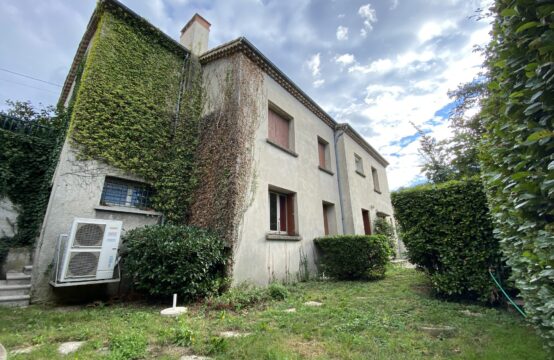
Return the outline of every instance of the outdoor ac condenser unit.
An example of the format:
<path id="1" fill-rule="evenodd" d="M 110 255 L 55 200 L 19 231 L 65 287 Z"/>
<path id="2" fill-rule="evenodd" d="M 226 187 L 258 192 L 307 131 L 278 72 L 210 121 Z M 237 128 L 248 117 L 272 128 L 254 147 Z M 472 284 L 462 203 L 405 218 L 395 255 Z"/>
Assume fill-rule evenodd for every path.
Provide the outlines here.
<path id="1" fill-rule="evenodd" d="M 73 222 L 65 250 L 63 256 L 61 274 L 59 280 L 62 282 L 74 282 L 113 279 L 114 275 L 114 269 L 117 262 L 117 254 L 120 238 L 122 226 L 122 221 L 94 219 L 75 218 Z"/>

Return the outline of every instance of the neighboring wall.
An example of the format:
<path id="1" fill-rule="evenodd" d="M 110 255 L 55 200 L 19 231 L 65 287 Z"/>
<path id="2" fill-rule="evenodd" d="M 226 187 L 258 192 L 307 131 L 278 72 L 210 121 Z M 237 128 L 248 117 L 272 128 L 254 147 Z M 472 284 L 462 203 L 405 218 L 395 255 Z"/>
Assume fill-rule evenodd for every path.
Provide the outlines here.
<path id="1" fill-rule="evenodd" d="M 364 234 L 364 227 L 362 215 L 362 209 L 369 211 L 371 224 L 373 227 L 373 222 L 377 217 L 377 213 L 392 217 L 393 211 L 385 166 L 376 159 L 364 149 L 350 136 L 345 132 L 339 139 L 338 144 L 339 156 L 341 171 L 341 182 L 343 198 L 345 199 L 344 207 L 345 215 L 345 233 Z M 363 166 L 363 173 L 357 172 L 355 160 L 355 155 L 360 156 Z M 379 182 L 379 191 L 376 190 L 372 174 L 372 168 L 376 169 Z"/>
<path id="2" fill-rule="evenodd" d="M 12 237 L 15 233 L 16 228 L 16 224 L 18 213 L 17 209 L 13 203 L 6 197 L 0 199 L 0 237 Z"/>
<path id="3" fill-rule="evenodd" d="M 339 197 L 336 177 L 333 138 L 333 129 L 322 121 L 268 75 L 264 73 L 263 82 L 263 90 L 258 102 L 261 110 L 259 114 L 260 124 L 255 134 L 254 155 L 256 172 L 253 202 L 246 212 L 241 227 L 242 241 L 236 250 L 233 280 L 235 284 L 245 281 L 253 282 L 262 285 L 274 280 L 296 281 L 305 268 L 303 262 L 307 261 L 306 266 L 314 273 L 315 249 L 313 245 L 313 238 L 324 235 L 322 208 L 323 201 L 334 204 L 334 219 L 330 219 L 335 227 L 334 232 L 341 233 Z M 301 238 L 292 240 L 268 240 L 266 236 L 269 230 L 269 200 L 268 191 L 270 187 L 295 193 L 296 231 Z M 293 135 L 291 139 L 297 157 L 268 143 L 268 111 L 269 101 L 292 118 Z M 328 142 L 332 175 L 318 168 L 318 136 Z"/>

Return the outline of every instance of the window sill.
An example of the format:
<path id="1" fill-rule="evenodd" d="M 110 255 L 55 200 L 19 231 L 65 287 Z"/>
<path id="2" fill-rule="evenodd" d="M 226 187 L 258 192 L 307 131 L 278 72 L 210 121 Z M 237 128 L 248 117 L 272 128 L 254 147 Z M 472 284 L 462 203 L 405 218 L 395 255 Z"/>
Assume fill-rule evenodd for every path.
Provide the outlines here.
<path id="1" fill-rule="evenodd" d="M 125 213 L 141 215 L 154 216 L 160 216 L 163 214 L 162 213 L 151 210 L 143 210 L 135 208 L 122 207 L 116 206 L 107 206 L 102 205 L 94 207 L 95 210 L 100 211 L 105 211 L 114 212 Z"/>
<path id="2" fill-rule="evenodd" d="M 379 194 L 383 194 L 382 193 L 380 190 L 374 189 L 374 193 L 375 192 Z"/>
<path id="3" fill-rule="evenodd" d="M 281 150 L 295 157 L 298 157 L 298 154 L 292 150 L 285 148 L 280 145 L 269 139 L 266 139 L 267 143 L 268 143 Z"/>
<path id="4" fill-rule="evenodd" d="M 365 178 L 367 176 L 365 174 L 357 170 L 355 170 L 356 173 L 361 176 Z"/>
<path id="5" fill-rule="evenodd" d="M 266 235 L 266 239 L 268 240 L 287 241 L 301 241 L 302 237 L 298 235 L 276 234 L 278 233 L 267 233 Z"/>
<path id="6" fill-rule="evenodd" d="M 319 170 L 323 171 L 324 172 L 329 174 L 330 175 L 335 175 L 333 174 L 335 173 L 330 170 L 320 166 L 318 166 Z"/>

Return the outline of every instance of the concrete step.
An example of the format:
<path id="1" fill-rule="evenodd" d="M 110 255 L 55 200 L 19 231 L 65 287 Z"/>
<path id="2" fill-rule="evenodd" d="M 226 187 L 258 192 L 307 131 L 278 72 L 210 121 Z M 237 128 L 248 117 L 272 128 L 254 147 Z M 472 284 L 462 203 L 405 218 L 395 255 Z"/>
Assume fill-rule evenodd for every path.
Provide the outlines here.
<path id="1" fill-rule="evenodd" d="M 24 266 L 23 273 L 27 275 L 31 275 L 33 267 L 32 265 L 26 265 L 28 266 Z"/>
<path id="2" fill-rule="evenodd" d="M 30 291 L 31 285 L 0 285 L 0 297 L 5 296 L 26 295 L 28 295 Z"/>
<path id="3" fill-rule="evenodd" d="M 31 282 L 31 275 L 27 275 L 23 273 L 8 272 L 7 274 L 6 272 L 6 277 L 7 285 L 29 285 Z"/>
<path id="4" fill-rule="evenodd" d="M 0 296 L 0 306 L 5 307 L 24 307 L 29 305 L 30 303 L 30 295 L 15 295 L 11 296 Z"/>

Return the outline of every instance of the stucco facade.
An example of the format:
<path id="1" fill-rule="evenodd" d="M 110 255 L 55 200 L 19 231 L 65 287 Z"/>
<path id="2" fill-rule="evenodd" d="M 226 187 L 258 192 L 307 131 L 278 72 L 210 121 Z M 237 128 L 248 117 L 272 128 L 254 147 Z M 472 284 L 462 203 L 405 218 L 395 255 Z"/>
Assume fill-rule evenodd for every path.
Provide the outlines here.
<path id="1" fill-rule="evenodd" d="M 367 232 L 361 210 L 367 210 L 372 222 L 378 215 L 392 217 L 393 214 L 386 174 L 387 162 L 360 136 L 348 124 L 338 124 L 252 45 L 243 37 L 198 55 L 203 71 L 203 80 L 208 100 L 205 109 L 206 116 L 217 110 L 218 99 L 225 91 L 225 82 L 231 70 L 235 78 L 237 100 L 247 114 L 255 114 L 253 135 L 250 143 L 245 145 L 253 165 L 247 168 L 243 204 L 237 216 L 236 240 L 233 245 L 233 284 L 248 282 L 263 285 L 275 280 L 293 281 L 316 272 L 317 253 L 313 240 L 326 234 L 360 234 Z M 162 214 L 152 211 L 101 205 L 101 196 L 107 177 L 144 181 L 100 162 L 79 160 L 77 151 L 66 138 L 53 180 L 50 199 L 34 258 L 32 300 L 36 302 L 60 299 L 77 293 L 97 293 L 101 287 L 80 286 L 78 291 L 54 289 L 49 283 L 56 244 L 60 234 L 67 234 L 74 218 L 114 219 L 123 221 L 123 232 L 141 226 L 158 223 Z M 293 222 L 293 233 L 281 233 L 270 230 L 270 192 L 287 194 L 288 223 Z M 268 134 L 270 109 L 286 116 L 289 128 L 288 148 L 284 149 L 270 140 Z M 76 59 L 62 92 L 61 104 L 67 104 L 75 85 L 75 64 L 84 60 L 95 31 L 92 21 L 78 50 Z M 210 27 L 193 25 L 187 26 L 199 34 L 182 34 L 181 38 L 192 44 L 201 41 L 196 50 L 203 52 L 207 45 L 207 32 Z M 321 165 L 319 143 L 325 146 L 325 168 Z M 256 67 L 262 76 L 250 76 L 244 69 Z M 138 16 L 114 0 L 105 0 L 120 6 L 132 16 Z M 379 186 L 376 192 L 372 169 L 378 174 Z M 355 158 L 361 159 L 364 171 L 360 173 Z M 237 115 L 236 121 L 246 121 Z M 102 291 L 110 290 L 101 285 Z"/>

